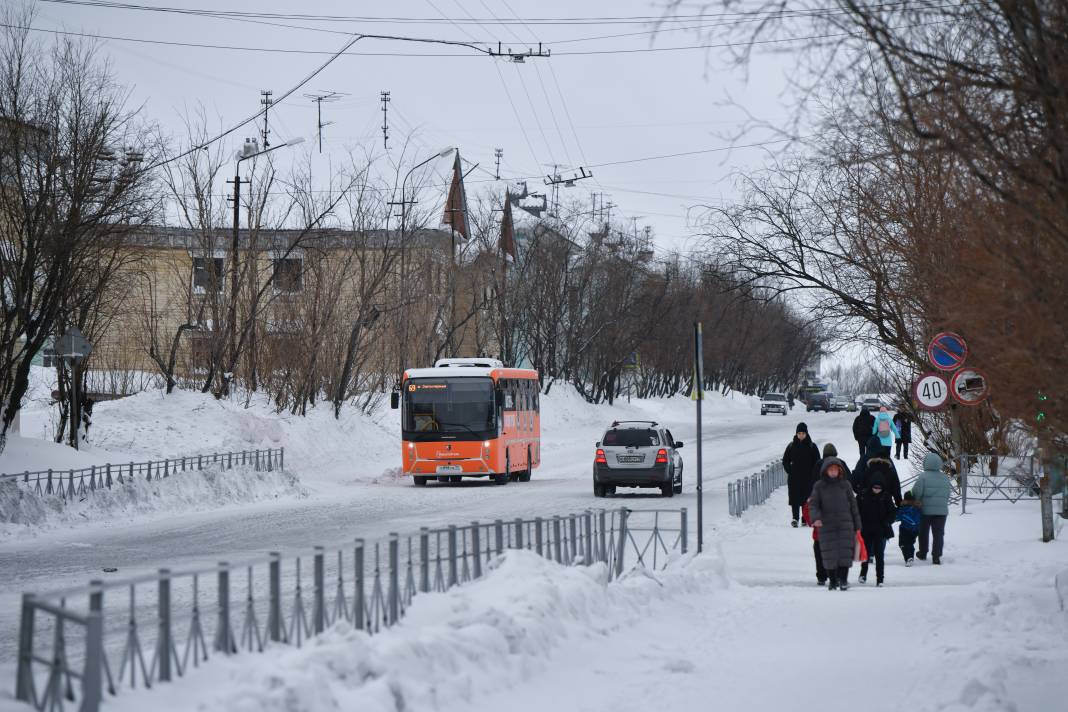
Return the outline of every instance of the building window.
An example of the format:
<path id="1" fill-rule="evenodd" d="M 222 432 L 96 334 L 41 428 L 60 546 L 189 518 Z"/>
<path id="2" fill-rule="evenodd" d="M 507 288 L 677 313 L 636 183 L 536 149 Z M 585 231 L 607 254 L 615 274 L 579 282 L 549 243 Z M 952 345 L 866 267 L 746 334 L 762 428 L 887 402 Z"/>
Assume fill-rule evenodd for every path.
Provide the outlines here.
<path id="1" fill-rule="evenodd" d="M 273 268 L 272 283 L 275 291 L 287 293 L 298 293 L 302 291 L 303 281 L 302 259 L 298 258 L 273 259 Z"/>
<path id="2" fill-rule="evenodd" d="M 223 258 L 215 257 L 193 257 L 193 286 L 194 292 L 200 294 L 213 292 L 218 293 L 223 292 Z"/>

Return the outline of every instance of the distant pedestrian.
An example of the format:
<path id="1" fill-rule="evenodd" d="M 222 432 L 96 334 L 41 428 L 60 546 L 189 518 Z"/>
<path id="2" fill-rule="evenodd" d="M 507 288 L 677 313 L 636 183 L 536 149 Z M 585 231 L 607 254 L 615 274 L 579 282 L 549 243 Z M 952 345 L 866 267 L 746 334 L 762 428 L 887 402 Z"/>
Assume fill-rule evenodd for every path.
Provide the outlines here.
<path id="1" fill-rule="evenodd" d="M 940 456 L 932 452 L 925 456 L 923 465 L 924 469 L 913 486 L 912 493 L 920 503 L 922 514 L 920 522 L 917 558 L 925 561 L 928 550 L 929 539 L 933 531 L 933 544 L 930 549 L 933 564 L 940 565 L 944 546 L 944 534 L 947 517 L 951 486 L 949 478 L 942 472 L 943 462 Z"/>
<path id="2" fill-rule="evenodd" d="M 797 526 L 801 513 L 801 507 L 812 493 L 812 487 L 816 482 L 812 471 L 819 457 L 819 449 L 808 435 L 808 426 L 803 423 L 798 423 L 797 432 L 783 454 L 783 468 L 786 472 L 786 488 L 789 495 L 791 519 L 790 526 Z"/>
<path id="3" fill-rule="evenodd" d="M 901 501 L 901 492 L 900 479 L 895 466 L 892 460 L 889 447 L 883 445 L 878 436 L 872 435 L 866 449 L 866 453 L 858 462 L 852 474 L 851 481 L 854 491 L 858 496 L 869 488 L 872 475 L 880 476 L 886 490 L 890 495 L 895 505 L 899 505 Z"/>
<path id="4" fill-rule="evenodd" d="M 909 453 L 909 446 L 911 442 L 911 427 L 912 421 L 911 417 L 907 412 L 899 411 L 893 416 L 893 422 L 897 427 L 899 433 L 896 439 L 895 459 L 901 459 L 903 454 L 905 459 L 908 459 Z"/>
<path id="5" fill-rule="evenodd" d="M 900 436 L 896 426 L 893 422 L 887 408 L 883 405 L 875 419 L 871 434 L 878 436 L 883 446 L 890 449 L 893 445 L 895 436 Z"/>
<path id="6" fill-rule="evenodd" d="M 918 502 L 915 498 L 912 491 L 904 492 L 901 506 L 897 509 L 896 520 L 900 523 L 898 533 L 898 543 L 903 555 L 906 566 L 910 566 L 914 563 L 915 545 L 919 531 L 922 513 Z"/>
<path id="7" fill-rule="evenodd" d="M 818 447 L 809 437 L 807 425 L 803 421 L 797 425 L 795 436 L 784 452 L 782 463 L 787 475 L 788 494 L 792 515 L 791 526 L 798 527 L 801 507 L 809 497 L 814 483 L 813 470 L 815 464 L 820 458 Z"/>
<path id="8" fill-rule="evenodd" d="M 846 590 L 848 586 L 848 573 L 853 561 L 856 538 L 861 529 L 861 521 L 855 496 L 848 482 L 844 477 L 845 465 L 840 459 L 831 457 L 824 461 L 819 479 L 813 488 L 809 503 L 813 526 L 819 530 L 820 549 L 824 567 L 828 576 L 828 590 Z"/>
<path id="9" fill-rule="evenodd" d="M 895 518 L 895 507 L 889 494 L 884 488 L 881 474 L 875 473 L 869 479 L 868 488 L 857 497 L 857 501 L 862 525 L 861 531 L 869 558 L 862 563 L 859 579 L 860 583 L 866 583 L 870 560 L 874 559 L 876 571 L 876 586 L 882 586 L 884 579 L 886 539 L 893 537 L 892 524 Z"/>
<path id="10" fill-rule="evenodd" d="M 860 411 L 854 420 L 853 425 L 853 435 L 858 445 L 859 455 L 861 458 L 865 455 L 867 444 L 871 437 L 875 420 L 871 413 L 862 407 Z"/>
<path id="11" fill-rule="evenodd" d="M 788 399 L 788 408 L 792 410 L 794 406 L 794 397 L 792 392 L 790 392 L 787 397 Z"/>
<path id="12" fill-rule="evenodd" d="M 816 570 L 817 581 L 820 586 L 825 585 L 828 579 L 827 572 L 824 566 L 819 541 L 819 528 L 813 527 L 813 520 L 811 519 L 810 502 L 806 501 L 802 508 L 802 517 L 806 525 L 812 527 L 813 548 Z"/>
<path id="13" fill-rule="evenodd" d="M 812 477 L 813 482 L 818 481 L 823 463 L 826 459 L 839 456 L 836 446 L 832 443 L 826 443 L 823 447 L 822 454 L 822 458 L 814 465 Z M 843 464 L 845 469 L 844 478 L 851 482 L 853 478 L 848 467 Z"/>

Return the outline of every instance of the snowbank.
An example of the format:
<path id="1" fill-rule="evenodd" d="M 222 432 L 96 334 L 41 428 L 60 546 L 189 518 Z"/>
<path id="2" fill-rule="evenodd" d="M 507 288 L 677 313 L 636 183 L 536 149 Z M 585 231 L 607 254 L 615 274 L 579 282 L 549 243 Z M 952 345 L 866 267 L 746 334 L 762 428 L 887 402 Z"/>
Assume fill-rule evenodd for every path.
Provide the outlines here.
<path id="1" fill-rule="evenodd" d="M 477 697 L 535 678 L 562 649 L 588 639 L 603 639 L 670 604 L 672 597 L 702 591 L 710 597 L 726 585 L 720 561 L 714 556 L 682 560 L 658 579 L 637 573 L 607 586 L 604 566 L 566 568 L 526 551 L 510 551 L 495 561 L 485 579 L 443 593 L 419 595 L 399 626 L 373 637 L 341 623 L 300 650 L 281 647 L 260 654 L 218 660 L 185 678 L 156 691 L 121 694 L 107 705 L 109 710 L 217 710 L 231 712 L 346 709 L 372 712 L 455 709 Z"/>
<path id="2" fill-rule="evenodd" d="M 166 478 L 149 481 L 138 479 L 91 492 L 79 500 L 66 502 L 54 494 L 41 496 L 11 481 L 0 484 L 0 537 L 19 536 L 52 528 L 68 527 L 87 522 L 129 522 L 154 516 L 214 509 L 238 502 L 244 503 L 284 497 L 294 498 L 306 496 L 306 491 L 294 474 L 278 471 L 255 471 L 251 468 L 235 468 L 230 470 L 215 469 L 181 472 Z"/>

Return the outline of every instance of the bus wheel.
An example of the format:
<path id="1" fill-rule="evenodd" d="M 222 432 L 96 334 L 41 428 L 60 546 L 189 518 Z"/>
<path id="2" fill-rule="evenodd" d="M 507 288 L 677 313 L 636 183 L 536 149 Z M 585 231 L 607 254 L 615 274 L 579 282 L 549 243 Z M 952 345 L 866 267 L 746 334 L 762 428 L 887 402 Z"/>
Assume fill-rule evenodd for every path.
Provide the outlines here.
<path id="1" fill-rule="evenodd" d="M 429 478 L 425 476 L 414 476 L 413 481 L 414 481 L 414 485 L 419 486 L 426 486 Z"/>
<path id="2" fill-rule="evenodd" d="M 508 473 L 500 473 L 493 476 L 493 480 L 495 485 L 505 485 L 509 483 L 510 477 Z"/>

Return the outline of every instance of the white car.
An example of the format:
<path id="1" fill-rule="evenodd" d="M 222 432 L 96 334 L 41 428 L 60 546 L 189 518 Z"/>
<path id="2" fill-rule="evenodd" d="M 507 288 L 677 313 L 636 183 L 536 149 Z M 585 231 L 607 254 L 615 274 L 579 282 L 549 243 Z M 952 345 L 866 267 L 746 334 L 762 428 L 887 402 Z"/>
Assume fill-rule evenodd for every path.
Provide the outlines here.
<path id="1" fill-rule="evenodd" d="M 786 417 L 789 409 L 787 397 L 783 394 L 779 393 L 770 392 L 765 394 L 761 397 L 760 406 L 760 412 L 762 416 L 768 413 L 780 413 Z"/>

